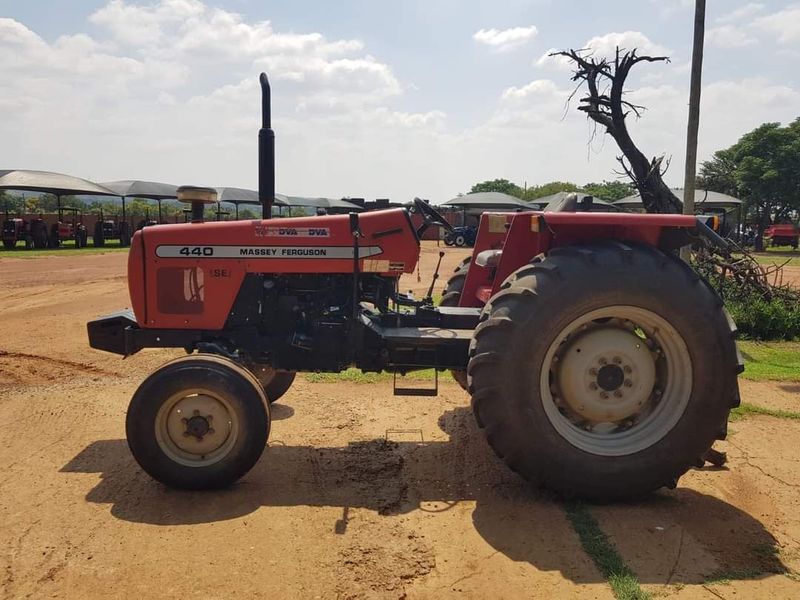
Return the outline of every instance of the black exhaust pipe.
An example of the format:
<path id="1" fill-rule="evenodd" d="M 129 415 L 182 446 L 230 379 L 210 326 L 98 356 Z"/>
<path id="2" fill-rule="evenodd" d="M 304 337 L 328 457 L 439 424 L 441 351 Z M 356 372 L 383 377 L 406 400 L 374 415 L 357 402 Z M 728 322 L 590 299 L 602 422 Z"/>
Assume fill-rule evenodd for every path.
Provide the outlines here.
<path id="1" fill-rule="evenodd" d="M 262 207 L 262 219 L 271 219 L 272 207 L 275 197 L 275 163 L 274 132 L 271 128 L 271 94 L 270 85 L 266 73 L 261 72 L 260 81 L 262 96 L 262 126 L 259 132 L 259 197 Z"/>

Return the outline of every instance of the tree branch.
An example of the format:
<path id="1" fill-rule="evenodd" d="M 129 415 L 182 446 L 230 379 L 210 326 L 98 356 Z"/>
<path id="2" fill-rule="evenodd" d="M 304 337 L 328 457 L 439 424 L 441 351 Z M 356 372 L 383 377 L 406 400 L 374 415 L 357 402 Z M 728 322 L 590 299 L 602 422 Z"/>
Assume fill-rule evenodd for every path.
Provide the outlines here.
<path id="1" fill-rule="evenodd" d="M 633 66 L 642 62 L 670 62 L 667 56 L 638 55 L 636 49 L 628 51 L 617 47 L 613 61 L 595 57 L 590 49 L 573 49 L 553 52 L 548 56 L 568 58 L 575 65 L 571 80 L 578 82 L 578 86 L 569 97 L 570 101 L 576 94 L 578 89 L 585 84 L 588 93 L 579 100 L 578 110 L 585 113 L 587 117 L 606 128 L 607 133 L 613 137 L 622 152 L 622 156 L 618 158 L 623 170 L 633 181 L 640 193 L 647 212 L 680 212 L 680 203 L 662 180 L 664 157 L 656 157 L 649 161 L 632 140 L 626 125 L 626 117 L 632 112 L 638 119 L 647 108 L 623 99 L 625 82 Z"/>

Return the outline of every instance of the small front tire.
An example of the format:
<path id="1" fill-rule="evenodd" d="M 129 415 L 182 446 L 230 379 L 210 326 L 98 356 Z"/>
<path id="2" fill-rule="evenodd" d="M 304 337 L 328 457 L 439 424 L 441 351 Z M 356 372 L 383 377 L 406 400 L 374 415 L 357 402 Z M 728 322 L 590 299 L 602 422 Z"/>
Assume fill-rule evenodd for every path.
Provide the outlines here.
<path id="1" fill-rule="evenodd" d="M 150 375 L 136 391 L 129 406 L 126 422 L 127 440 L 134 458 L 151 477 L 171 487 L 186 489 L 210 489 L 228 486 L 248 472 L 259 459 L 266 445 L 270 427 L 270 410 L 261 386 L 251 373 L 227 358 L 211 355 L 192 355 L 169 362 Z"/>

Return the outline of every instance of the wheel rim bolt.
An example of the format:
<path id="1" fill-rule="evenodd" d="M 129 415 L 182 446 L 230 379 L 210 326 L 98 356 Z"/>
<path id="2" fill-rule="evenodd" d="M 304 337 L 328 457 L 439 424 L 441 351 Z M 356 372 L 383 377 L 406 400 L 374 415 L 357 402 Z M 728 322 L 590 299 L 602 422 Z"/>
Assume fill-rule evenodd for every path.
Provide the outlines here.
<path id="1" fill-rule="evenodd" d="M 618 398 L 622 397 L 623 394 L 622 393 L 620 390 L 615 390 L 614 392 L 614 396 Z"/>
<path id="2" fill-rule="evenodd" d="M 626 379 L 624 382 L 624 386 L 627 387 L 632 387 L 633 384 L 631 380 L 630 379 Z"/>
<path id="3" fill-rule="evenodd" d="M 597 390 L 598 388 L 597 384 L 593 382 L 592 381 L 589 385 L 589 388 L 592 390 Z"/>
<path id="4" fill-rule="evenodd" d="M 598 371 L 596 368 L 592 368 L 589 370 L 589 374 L 594 377 L 595 377 L 598 375 Z"/>
<path id="5" fill-rule="evenodd" d="M 607 399 L 609 396 L 607 392 L 604 391 L 600 393 L 600 397 L 604 399 Z"/>
<path id="6" fill-rule="evenodd" d="M 623 367 L 623 371 L 628 374 L 632 372 L 632 370 L 630 366 L 626 365 Z"/>
<path id="7" fill-rule="evenodd" d="M 613 356 L 612 362 L 616 364 L 620 364 L 622 361 L 620 357 L 616 356 L 614 358 Z"/>
<path id="8" fill-rule="evenodd" d="M 606 365 L 608 361 L 607 360 L 606 358 L 602 357 L 598 360 L 598 361 L 600 365 Z"/>

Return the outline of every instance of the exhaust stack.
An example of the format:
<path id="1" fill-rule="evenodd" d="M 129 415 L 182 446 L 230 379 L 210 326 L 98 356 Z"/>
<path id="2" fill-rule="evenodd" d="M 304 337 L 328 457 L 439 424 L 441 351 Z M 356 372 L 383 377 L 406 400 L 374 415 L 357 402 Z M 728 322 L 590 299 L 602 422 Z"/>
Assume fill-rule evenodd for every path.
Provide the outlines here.
<path id="1" fill-rule="evenodd" d="M 271 219 L 272 207 L 275 197 L 275 163 L 274 132 L 271 127 L 271 92 L 267 74 L 262 72 L 260 76 L 260 82 L 262 97 L 262 126 L 259 132 L 259 186 L 258 191 L 262 209 L 262 219 Z"/>

